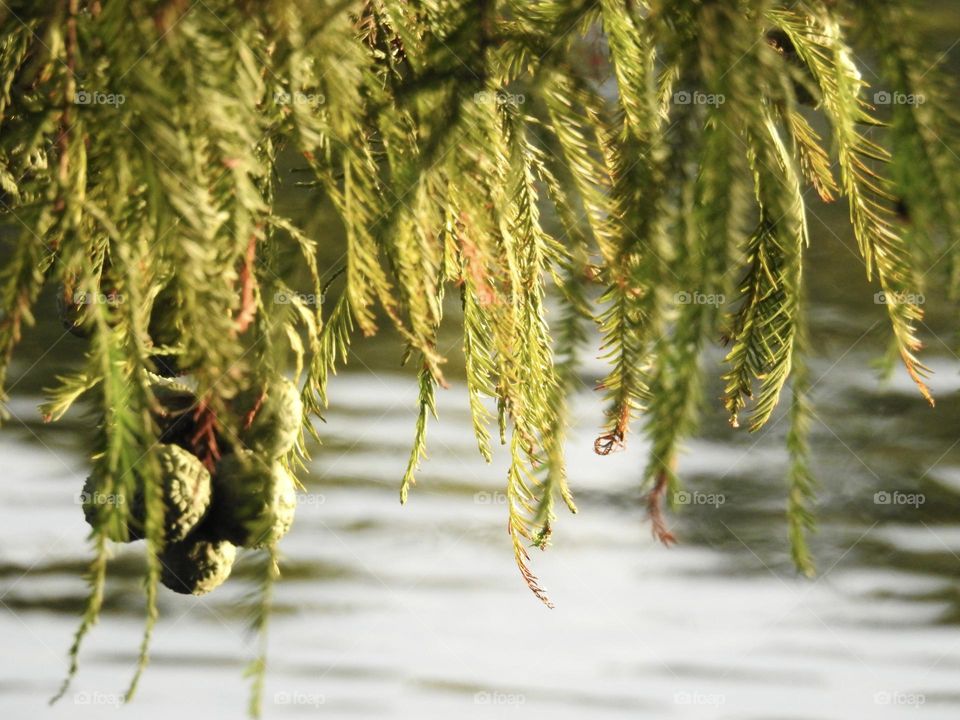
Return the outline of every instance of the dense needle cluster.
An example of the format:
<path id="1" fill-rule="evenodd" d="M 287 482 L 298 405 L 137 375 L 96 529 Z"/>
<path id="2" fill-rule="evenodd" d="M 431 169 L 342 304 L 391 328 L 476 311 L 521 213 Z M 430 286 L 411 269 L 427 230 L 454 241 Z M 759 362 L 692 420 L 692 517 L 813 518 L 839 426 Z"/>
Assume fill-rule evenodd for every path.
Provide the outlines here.
<path id="1" fill-rule="evenodd" d="M 807 464 L 804 271 L 808 203 L 845 199 L 867 274 L 886 296 L 895 350 L 925 396 L 916 327 L 920 319 L 918 258 L 943 254 L 950 297 L 960 295 L 960 186 L 948 104 L 935 98 L 943 83 L 915 39 L 907 0 L 776 2 L 772 0 L 202 0 L 6 0 L 0 3 L 0 231 L 9 248 L 0 275 L 0 385 L 44 285 L 54 286 L 67 329 L 85 338 L 84 368 L 60 379 L 43 411 L 54 421 L 82 398 L 103 413 L 92 456 L 92 491 L 129 500 L 92 509 L 91 597 L 71 654 L 73 673 L 80 641 L 100 614 L 110 540 L 140 534 L 146 539 L 148 619 L 139 672 L 146 663 L 158 585 L 223 560 L 209 545 L 181 548 L 207 472 L 210 495 L 196 527 L 212 522 L 219 534 L 199 540 L 264 547 L 262 596 L 253 625 L 265 629 L 280 529 L 250 538 L 265 480 L 292 486 L 292 470 L 306 459 L 303 435 L 326 408 L 328 375 L 345 361 L 353 338 L 391 325 L 419 376 L 419 416 L 400 498 L 406 500 L 422 457 L 436 389 L 447 384 L 437 340 L 448 292 L 459 298 L 466 381 L 479 451 L 490 459 L 495 438 L 508 448 L 508 527 L 517 563 L 534 594 L 550 603 L 529 565 L 528 547 L 548 545 L 558 498 L 574 511 L 563 462 L 567 401 L 596 322 L 608 371 L 600 385 L 609 409 L 595 446 L 601 456 L 622 447 L 636 419 L 653 442 L 643 477 L 655 534 L 672 542 L 661 508 L 680 484 L 674 470 L 681 443 L 694 432 L 702 399 L 701 358 L 710 347 L 726 342 L 723 402 L 734 426 L 763 427 L 790 384 L 788 523 L 794 558 L 803 572 L 813 571 L 806 543 L 813 484 Z M 340 218 L 347 245 L 342 265 L 318 266 L 318 244 L 273 200 L 291 162 Z M 887 91 L 930 101 L 893 104 L 887 126 L 879 121 L 853 46 L 879 57 Z M 292 367 L 298 396 L 268 407 L 261 400 L 291 389 L 265 390 Z M 156 377 L 191 373 L 186 403 Z M 177 463 L 193 466 L 189 498 L 168 471 Z M 255 713 L 265 664 L 262 655 L 253 663 Z M 189 437 L 182 436 L 170 417 L 188 419 Z M 301 264 L 305 277 L 294 280 L 289 265 Z"/>

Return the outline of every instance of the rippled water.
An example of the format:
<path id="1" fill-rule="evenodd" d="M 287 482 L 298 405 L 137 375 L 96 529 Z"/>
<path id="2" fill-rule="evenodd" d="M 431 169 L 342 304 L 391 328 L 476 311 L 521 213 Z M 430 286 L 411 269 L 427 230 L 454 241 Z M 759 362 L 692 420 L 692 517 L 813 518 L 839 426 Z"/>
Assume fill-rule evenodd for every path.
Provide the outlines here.
<path id="1" fill-rule="evenodd" d="M 817 362 L 817 471 L 824 485 L 817 548 L 822 574 L 812 582 L 795 577 L 783 541 L 782 423 L 754 438 L 729 431 L 716 411 L 705 419 L 706 436 L 690 444 L 681 467 L 691 492 L 722 493 L 723 504 L 693 506 L 672 519 L 683 543 L 669 550 L 653 544 L 636 483 L 644 449 L 638 441 L 623 454 L 597 459 L 590 450 L 601 407 L 586 388 L 577 396 L 569 465 L 581 513 L 559 518 L 553 547 L 533 560 L 557 607 L 550 612 L 529 596 L 512 563 L 500 490 L 503 465 L 486 466 L 476 458 L 462 391 L 455 388 L 440 395 L 441 423 L 432 426 L 430 459 L 405 509 L 396 500 L 412 430 L 416 388 L 409 374 L 357 367 L 333 381 L 333 404 L 293 530 L 283 544 L 285 570 L 271 632 L 271 665 L 266 695 L 267 717 L 297 717 L 322 712 L 338 717 L 592 717 L 763 718 L 956 717 L 960 706 L 960 593 L 958 589 L 960 454 L 956 447 L 957 373 L 945 360 L 935 362 L 941 402 L 934 416 L 899 377 L 884 391 L 864 368 L 868 338 L 833 366 L 842 351 Z M 76 436 L 37 425 L 36 397 L 17 395 L 11 409 L 24 421 L 0 433 L 0 453 L 5 465 L 0 513 L 0 633 L 3 639 L 0 708 L 5 718 L 49 714 L 42 703 L 56 687 L 84 592 L 85 524 L 74 500 L 86 471 Z M 225 586 L 205 599 L 164 594 L 152 663 L 133 709 L 138 717 L 164 717 L 173 711 L 229 719 L 243 714 L 247 691 L 240 671 L 255 649 L 241 609 L 253 583 L 248 559 Z M 111 709 L 131 669 L 141 625 L 140 560 L 126 547 L 117 554 L 103 619 L 87 644 L 75 689 L 49 713 L 50 717 L 102 717 Z M 875 504 L 876 491 L 924 494 L 920 507 Z M 833 328 L 834 342 L 850 347 L 855 339 Z"/>

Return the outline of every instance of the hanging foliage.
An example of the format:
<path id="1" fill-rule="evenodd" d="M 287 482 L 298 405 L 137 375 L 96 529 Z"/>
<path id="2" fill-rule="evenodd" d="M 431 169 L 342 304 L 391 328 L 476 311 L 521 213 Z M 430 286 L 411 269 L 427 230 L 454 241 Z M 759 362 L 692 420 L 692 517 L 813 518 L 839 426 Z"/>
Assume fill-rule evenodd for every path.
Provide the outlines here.
<path id="1" fill-rule="evenodd" d="M 306 439 L 328 404 L 327 379 L 346 362 L 351 342 L 389 325 L 418 372 L 419 410 L 400 499 L 412 494 L 438 392 L 448 385 L 438 339 L 447 292 L 459 299 L 466 384 L 479 452 L 489 461 L 498 439 L 509 457 L 506 487 L 509 537 L 522 577 L 540 600 L 551 603 L 530 565 L 529 547 L 547 547 L 559 499 L 575 512 L 563 460 L 568 395 L 577 383 L 579 358 L 597 350 L 609 368 L 599 386 L 608 411 L 594 448 L 602 456 L 622 447 L 639 421 L 653 443 L 642 475 L 654 532 L 664 543 L 674 541 L 662 507 L 678 490 L 677 454 L 698 423 L 704 353 L 726 342 L 723 402 L 733 426 L 764 427 L 790 385 L 788 527 L 796 565 L 814 571 L 805 536 L 813 526 L 814 482 L 808 466 L 804 279 L 808 204 L 844 199 L 866 272 L 884 296 L 896 351 L 929 402 L 916 328 L 921 322 L 919 258 L 943 254 L 944 285 L 955 300 L 960 287 L 960 171 L 950 147 L 957 126 L 947 102 L 894 103 L 886 126 L 850 47 L 854 39 L 879 52 L 887 96 L 937 98 L 944 85 L 911 31 L 911 2 L 879 0 L 851 3 L 756 0 L 260 0 L 8 0 L 0 4 L 0 227 L 7 247 L 0 276 L 0 387 L 44 285 L 54 286 L 65 331 L 82 338 L 83 366 L 51 388 L 43 417 L 55 422 L 78 400 L 100 410 L 84 510 L 91 527 L 90 596 L 69 657 L 73 676 L 82 639 L 100 616 L 110 542 L 145 540 L 147 625 L 131 695 L 147 662 L 160 583 L 178 592 L 207 593 L 228 578 L 238 545 L 259 550 L 263 568 L 253 626 L 265 631 L 273 581 L 280 575 L 277 544 L 293 522 L 297 473 L 307 468 Z M 337 214 L 347 243 L 343 264 L 322 268 L 318 243 L 274 202 L 291 160 Z M 256 715 L 266 662 L 261 653 L 251 665 Z M 284 268 L 296 255 L 310 284 L 294 285 Z"/>

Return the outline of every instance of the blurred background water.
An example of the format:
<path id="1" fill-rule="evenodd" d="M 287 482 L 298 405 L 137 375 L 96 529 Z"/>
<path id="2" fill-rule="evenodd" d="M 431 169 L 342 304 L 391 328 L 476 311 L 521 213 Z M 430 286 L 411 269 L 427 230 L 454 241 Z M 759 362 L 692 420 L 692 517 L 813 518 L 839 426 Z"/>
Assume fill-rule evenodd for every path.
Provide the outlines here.
<path id="1" fill-rule="evenodd" d="M 332 380 L 330 409 L 293 529 L 282 545 L 283 571 L 270 631 L 270 665 L 265 696 L 266 717 L 489 718 L 715 718 L 799 720 L 960 716 L 960 399 L 952 310 L 928 296 L 925 358 L 935 371 L 936 410 L 926 407 L 902 372 L 883 384 L 868 367 L 885 350 L 886 326 L 839 208 L 812 207 L 808 282 L 813 311 L 814 455 L 821 488 L 815 549 L 821 571 L 813 581 L 797 577 L 789 561 L 784 519 L 785 424 L 778 416 L 757 435 L 729 429 L 712 382 L 701 437 L 689 443 L 679 469 L 688 491 L 701 500 L 669 518 L 681 544 L 666 550 L 651 539 L 638 484 L 647 445 L 638 434 L 625 452 L 600 459 L 591 450 L 603 409 L 591 387 L 604 372 L 598 361 L 587 362 L 576 398 L 568 458 L 580 514 L 559 516 L 551 549 L 534 557 L 535 569 L 558 607 L 548 611 L 529 594 L 516 572 L 505 529 L 504 460 L 486 466 L 476 453 L 462 381 L 453 370 L 453 387 L 439 394 L 440 421 L 429 430 L 430 457 L 405 508 L 396 495 L 411 443 L 416 403 L 416 377 L 397 363 L 397 346 L 389 335 L 356 345 L 347 370 Z M 135 663 L 143 615 L 141 546 L 116 548 L 102 620 L 84 647 L 78 681 L 57 707 L 45 708 L 65 669 L 65 654 L 84 599 L 88 530 L 75 499 L 86 475 L 88 426 L 79 416 L 53 427 L 39 423 L 40 390 L 77 360 L 83 344 L 62 334 L 55 317 L 41 316 L 12 372 L 12 420 L 0 436 L 0 717 L 110 717 Z M 150 666 L 130 713 L 143 717 L 241 718 L 249 691 L 241 673 L 257 646 L 247 631 L 246 602 L 254 587 L 251 558 L 242 558 L 229 582 L 207 598 L 187 598 L 164 591 Z M 939 29 L 931 41 L 948 50 L 959 21 L 949 12 L 926 21 Z M 315 201 L 307 192 L 291 192 L 285 202 L 303 216 Z M 328 221 L 314 217 L 315 236 L 324 237 Z M 323 250 L 335 261 L 338 240 L 330 237 Z M 451 356 L 458 353 L 454 327 L 448 339 Z"/>

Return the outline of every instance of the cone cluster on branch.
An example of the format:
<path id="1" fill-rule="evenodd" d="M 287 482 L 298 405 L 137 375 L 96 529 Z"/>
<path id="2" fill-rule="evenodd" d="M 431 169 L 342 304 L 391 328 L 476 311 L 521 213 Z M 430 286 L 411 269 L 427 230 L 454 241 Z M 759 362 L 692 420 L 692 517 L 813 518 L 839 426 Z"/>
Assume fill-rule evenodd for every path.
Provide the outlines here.
<path id="1" fill-rule="evenodd" d="M 198 399 L 186 385 L 158 377 L 153 384 L 161 442 L 153 449 L 160 468 L 163 536 L 163 549 L 158 558 L 163 568 L 161 582 L 175 592 L 202 595 L 216 588 L 229 577 L 238 546 L 257 549 L 279 541 L 291 528 L 296 507 L 296 480 L 280 460 L 295 447 L 303 409 L 295 386 L 283 377 L 264 388 L 237 399 L 237 404 L 254 419 L 234 444 L 219 437 L 217 446 L 228 449 L 211 473 L 191 450 L 197 441 L 196 424 L 193 414 L 198 405 Z M 102 505 L 129 503 L 124 525 L 114 532 L 107 531 L 111 541 L 129 542 L 146 538 L 147 504 L 143 483 L 136 484 L 132 498 L 110 495 L 101 479 L 90 475 L 83 487 L 83 511 L 88 524 L 97 529 Z"/>

